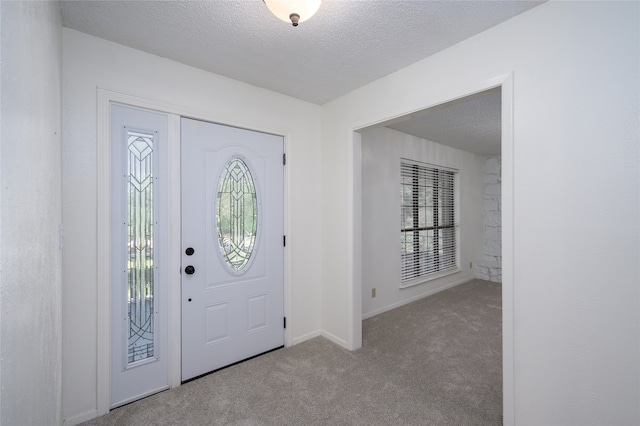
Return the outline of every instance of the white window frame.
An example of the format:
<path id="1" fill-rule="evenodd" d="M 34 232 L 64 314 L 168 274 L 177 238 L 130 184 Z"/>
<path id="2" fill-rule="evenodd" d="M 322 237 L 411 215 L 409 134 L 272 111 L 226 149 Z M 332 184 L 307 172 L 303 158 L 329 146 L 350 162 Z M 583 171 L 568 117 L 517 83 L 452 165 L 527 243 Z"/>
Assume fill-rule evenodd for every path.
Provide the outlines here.
<path id="1" fill-rule="evenodd" d="M 417 198 L 408 206 L 401 195 L 400 216 L 400 234 L 401 238 L 400 249 L 400 288 L 407 288 L 461 271 L 460 264 L 459 192 L 459 170 L 451 168 L 408 159 L 402 158 L 400 166 L 401 171 L 400 176 L 401 194 L 405 185 L 403 178 L 410 177 L 417 180 L 417 176 L 407 168 L 417 168 L 418 173 L 435 176 L 448 176 L 453 186 L 449 199 L 451 203 L 451 212 L 447 217 L 444 226 L 437 213 L 431 215 L 430 225 L 425 224 L 421 226 L 415 223 L 418 219 L 418 209 L 422 207 L 417 204 Z M 418 266 L 418 271 L 415 271 L 415 266 L 407 267 L 404 251 L 403 237 L 408 233 L 412 233 L 415 241 L 417 235 L 421 232 L 433 231 L 438 232 L 444 229 L 452 229 L 453 235 L 443 249 L 439 249 L 440 238 L 436 240 L 433 250 L 438 250 L 430 259 L 436 259 L 431 268 Z M 405 227 L 404 220 L 404 211 L 407 207 L 411 208 L 414 219 L 414 226 Z M 421 261 L 421 252 L 415 252 L 411 255 L 416 263 Z M 440 261 L 439 256 L 445 256 L 444 260 Z M 417 181 L 410 185 L 417 185 Z"/>

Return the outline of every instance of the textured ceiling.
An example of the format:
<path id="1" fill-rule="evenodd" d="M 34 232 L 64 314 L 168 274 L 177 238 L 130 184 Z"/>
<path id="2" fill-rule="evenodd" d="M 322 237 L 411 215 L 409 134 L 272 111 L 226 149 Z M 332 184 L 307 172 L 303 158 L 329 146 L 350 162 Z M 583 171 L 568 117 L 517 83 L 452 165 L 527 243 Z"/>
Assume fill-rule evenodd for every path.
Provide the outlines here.
<path id="1" fill-rule="evenodd" d="M 317 104 L 323 104 L 370 82 L 416 62 L 542 3 L 538 1 L 478 1 L 372 0 L 324 0 L 317 14 L 295 28 L 273 16 L 261 0 L 159 1 L 89 1 L 61 1 L 63 24 L 67 27 L 257 86 Z"/>
<path id="2" fill-rule="evenodd" d="M 484 156 L 499 155 L 501 151 L 501 88 L 497 88 L 443 104 L 406 117 L 401 121 L 386 126 L 387 127 L 428 140 Z"/>
<path id="3" fill-rule="evenodd" d="M 295 28 L 273 16 L 261 0 L 160 1 L 156 0 L 120 1 L 71 0 L 61 2 L 63 24 L 67 27 L 263 88 L 321 105 L 366 84 L 436 53 L 542 3 L 537 1 L 341 0 L 324 0 L 317 14 Z M 500 89 L 434 107 L 396 122 L 388 127 L 422 138 L 482 155 L 494 155 L 500 152 Z"/>

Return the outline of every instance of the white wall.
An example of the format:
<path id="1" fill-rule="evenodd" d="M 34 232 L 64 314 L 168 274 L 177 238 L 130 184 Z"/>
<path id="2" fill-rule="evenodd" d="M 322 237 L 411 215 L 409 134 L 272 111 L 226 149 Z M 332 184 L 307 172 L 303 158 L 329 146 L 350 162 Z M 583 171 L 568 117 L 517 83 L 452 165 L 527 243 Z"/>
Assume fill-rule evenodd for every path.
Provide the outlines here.
<path id="1" fill-rule="evenodd" d="M 483 216 L 482 181 L 484 158 L 480 156 L 422 139 L 381 126 L 361 133 L 362 186 L 362 310 L 364 319 L 409 302 L 474 278 L 474 273 L 468 263 L 482 260 Z M 448 276 L 428 281 L 414 286 L 400 289 L 400 282 L 400 167 L 401 157 L 458 170 L 459 188 L 460 251 L 459 256 L 460 271 Z M 376 288 L 376 298 L 371 297 L 371 288 Z"/>
<path id="2" fill-rule="evenodd" d="M 61 254 L 58 237 L 61 214 L 61 59 L 62 52 L 61 21 L 57 2 L 3 2 L 1 6 L 1 106 L 2 124 L 1 133 L 0 266 L 0 372 L 1 378 L 0 423 L 8 425 L 29 425 L 60 424 L 62 420 L 61 381 L 62 362 L 61 343 Z"/>
<path id="3" fill-rule="evenodd" d="M 287 324 L 293 344 L 320 334 L 320 292 L 321 274 L 319 258 L 321 253 L 320 222 L 320 107 L 109 42 L 64 28 L 63 121 L 64 126 L 63 157 L 64 216 L 66 239 L 63 263 L 64 389 L 64 417 L 71 423 L 96 416 L 96 324 L 97 283 L 96 270 L 96 160 L 96 87 L 104 88 L 193 110 L 213 121 L 261 130 L 269 129 L 287 138 L 287 187 L 289 203 L 287 249 L 290 261 L 286 269 L 289 285 L 290 309 Z"/>
<path id="4" fill-rule="evenodd" d="M 505 372 L 505 424 L 640 424 L 638 348 L 640 344 L 639 197 L 639 4 L 635 2 L 549 2 L 429 58 L 379 80 L 323 106 L 323 213 L 323 328 L 340 340 L 350 341 L 348 298 L 350 289 L 348 260 L 349 236 L 354 233 L 349 216 L 349 186 L 353 156 L 350 143 L 351 130 L 360 124 L 390 118 L 448 99 L 452 94 L 513 71 L 513 160 L 503 153 L 503 171 L 513 165 L 513 210 L 515 229 L 503 229 L 503 240 L 513 238 L 514 252 L 502 254 L 513 261 L 515 282 L 502 282 L 513 290 L 513 298 L 502 300 L 507 311 L 512 308 L 515 316 L 507 319 L 515 331 L 514 339 L 504 342 L 514 350 L 514 368 Z"/>

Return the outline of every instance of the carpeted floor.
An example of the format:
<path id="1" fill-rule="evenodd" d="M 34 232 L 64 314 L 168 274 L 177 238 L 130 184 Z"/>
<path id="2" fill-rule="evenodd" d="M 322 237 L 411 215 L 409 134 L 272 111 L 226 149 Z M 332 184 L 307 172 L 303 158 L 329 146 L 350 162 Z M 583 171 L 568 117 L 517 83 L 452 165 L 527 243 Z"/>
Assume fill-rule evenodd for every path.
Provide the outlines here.
<path id="1" fill-rule="evenodd" d="M 262 356 L 117 409 L 85 424 L 90 425 L 447 425 L 502 425 L 501 284 L 474 280 L 369 319 L 363 322 L 363 348 L 350 352 L 321 337 Z"/>

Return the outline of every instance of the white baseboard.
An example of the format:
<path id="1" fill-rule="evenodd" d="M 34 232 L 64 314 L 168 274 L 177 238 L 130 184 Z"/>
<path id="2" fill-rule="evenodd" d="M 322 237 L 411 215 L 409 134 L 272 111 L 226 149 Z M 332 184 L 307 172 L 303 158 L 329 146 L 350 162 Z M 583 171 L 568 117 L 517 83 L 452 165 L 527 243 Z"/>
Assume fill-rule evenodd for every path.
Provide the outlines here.
<path id="1" fill-rule="evenodd" d="M 431 289 L 420 294 L 405 300 L 400 301 L 384 307 L 376 309 L 370 312 L 363 314 L 362 319 L 364 320 L 396 308 L 407 304 L 442 291 L 447 289 L 464 283 L 475 279 L 475 277 L 468 277 L 451 283 L 449 283 L 441 286 L 434 289 Z"/>
<path id="2" fill-rule="evenodd" d="M 348 344 L 346 341 L 332 334 L 325 331 L 322 331 L 322 336 L 335 343 L 345 348 L 345 349 L 349 349 Z"/>
<path id="3" fill-rule="evenodd" d="M 303 342 L 322 335 L 322 334 L 321 330 L 316 330 L 316 331 L 308 333 L 298 337 L 292 339 L 291 344 L 291 346 L 293 346 Z"/>
<path id="4" fill-rule="evenodd" d="M 322 330 L 317 330 L 292 339 L 292 346 L 298 344 L 316 337 L 321 336 L 343 347 L 348 348 L 347 342 L 344 340 L 332 334 Z"/>
<path id="5" fill-rule="evenodd" d="M 76 415 L 64 420 L 63 423 L 64 426 L 75 426 L 82 423 L 93 419 L 99 416 L 97 414 L 97 409 Z"/>

